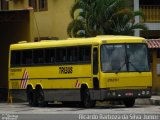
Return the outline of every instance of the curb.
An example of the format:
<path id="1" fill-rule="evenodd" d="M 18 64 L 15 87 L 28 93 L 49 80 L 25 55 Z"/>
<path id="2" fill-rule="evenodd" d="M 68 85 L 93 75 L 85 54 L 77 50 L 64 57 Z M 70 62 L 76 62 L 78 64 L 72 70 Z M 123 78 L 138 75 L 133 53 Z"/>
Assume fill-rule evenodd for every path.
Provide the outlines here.
<path id="1" fill-rule="evenodd" d="M 138 98 L 137 100 L 136 98 L 135 104 L 138 105 L 152 105 L 152 101 L 148 98 L 146 99 L 142 99 Z"/>
<path id="2" fill-rule="evenodd" d="M 136 99 L 135 104 L 140 105 L 160 105 L 160 96 L 152 96 L 151 98 L 141 99 Z"/>
<path id="3" fill-rule="evenodd" d="M 150 98 L 151 104 L 154 105 L 160 105 L 160 99 Z"/>

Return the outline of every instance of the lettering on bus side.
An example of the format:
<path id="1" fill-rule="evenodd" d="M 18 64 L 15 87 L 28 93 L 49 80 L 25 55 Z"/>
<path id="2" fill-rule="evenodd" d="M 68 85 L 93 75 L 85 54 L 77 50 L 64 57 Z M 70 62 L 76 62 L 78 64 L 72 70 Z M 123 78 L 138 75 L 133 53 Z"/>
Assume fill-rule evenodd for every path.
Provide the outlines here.
<path id="1" fill-rule="evenodd" d="M 22 69 L 21 68 L 18 68 L 14 69 L 10 69 L 10 75 L 13 76 L 16 74 L 14 73 L 21 72 L 22 72 Z"/>
<path id="2" fill-rule="evenodd" d="M 22 69 L 18 68 L 19 69 L 10 69 L 10 72 L 22 72 Z"/>
<path id="3" fill-rule="evenodd" d="M 118 82 L 119 80 L 119 78 L 110 78 L 106 81 L 111 82 Z"/>
<path id="4" fill-rule="evenodd" d="M 73 70 L 73 67 L 59 67 L 59 74 L 72 74 Z"/>

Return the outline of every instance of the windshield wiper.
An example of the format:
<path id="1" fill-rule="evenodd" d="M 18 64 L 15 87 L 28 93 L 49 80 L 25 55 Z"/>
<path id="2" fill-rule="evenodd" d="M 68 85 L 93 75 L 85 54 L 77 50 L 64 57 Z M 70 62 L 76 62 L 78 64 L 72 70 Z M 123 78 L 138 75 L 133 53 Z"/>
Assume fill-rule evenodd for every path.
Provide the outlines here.
<path id="1" fill-rule="evenodd" d="M 127 62 L 125 61 L 115 73 L 117 73 L 115 74 L 119 73 L 124 66 L 125 64 L 129 64 L 132 65 L 137 72 L 141 73 L 141 72 L 133 63 L 129 61 Z"/>
<path id="2" fill-rule="evenodd" d="M 115 74 L 119 73 L 126 63 L 126 60 L 118 69 L 115 73 L 117 73 Z"/>
<path id="3" fill-rule="evenodd" d="M 132 65 L 137 72 L 141 73 L 141 72 L 132 62 L 128 61 L 129 64 Z"/>
<path id="4" fill-rule="evenodd" d="M 129 72 L 129 64 L 134 67 L 134 68 L 137 72 L 141 73 L 141 72 L 130 60 L 130 58 L 131 56 L 127 54 L 126 58 L 127 56 L 127 62 L 128 68 L 127 66 Z"/>
<path id="5" fill-rule="evenodd" d="M 130 56 L 126 55 L 124 63 L 119 67 L 115 73 L 117 73 L 115 74 L 119 73 L 124 66 L 125 64 L 127 67 L 127 71 L 129 71 L 129 63 L 133 68 L 134 66 L 134 68 L 137 72 L 141 73 L 141 72 L 130 60 L 129 62 Z"/>
<path id="6" fill-rule="evenodd" d="M 128 55 L 126 54 L 124 62 L 118 69 L 115 73 L 117 73 L 115 74 L 119 73 L 124 66 L 125 65 L 129 64 L 128 63 L 127 60 L 128 62 Z"/>

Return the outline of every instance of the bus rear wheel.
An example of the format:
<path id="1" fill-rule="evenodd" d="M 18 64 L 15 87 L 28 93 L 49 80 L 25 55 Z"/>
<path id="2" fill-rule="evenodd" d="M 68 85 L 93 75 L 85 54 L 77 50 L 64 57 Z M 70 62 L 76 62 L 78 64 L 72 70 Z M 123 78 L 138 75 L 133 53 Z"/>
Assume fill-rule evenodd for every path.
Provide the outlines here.
<path id="1" fill-rule="evenodd" d="M 48 104 L 47 103 L 44 98 L 44 93 L 42 89 L 38 89 L 37 91 L 36 89 L 36 100 L 39 107 L 44 107 Z"/>
<path id="2" fill-rule="evenodd" d="M 34 96 L 33 89 L 31 87 L 27 87 L 27 100 L 30 106 L 34 106 Z"/>
<path id="3" fill-rule="evenodd" d="M 82 102 L 82 106 L 85 108 L 90 108 L 95 107 L 96 102 L 92 100 L 91 101 L 90 93 L 88 88 L 86 88 L 82 90 L 81 96 Z"/>
<path id="4" fill-rule="evenodd" d="M 133 107 L 135 103 L 135 99 L 133 98 L 128 98 L 130 99 L 126 99 L 123 101 L 125 106 L 128 107 Z"/>

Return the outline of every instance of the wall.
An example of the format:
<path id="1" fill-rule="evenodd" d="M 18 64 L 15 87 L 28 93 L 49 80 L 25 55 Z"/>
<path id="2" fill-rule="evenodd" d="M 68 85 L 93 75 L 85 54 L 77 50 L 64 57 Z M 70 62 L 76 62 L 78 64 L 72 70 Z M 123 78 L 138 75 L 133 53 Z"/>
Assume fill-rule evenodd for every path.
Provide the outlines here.
<path id="1" fill-rule="evenodd" d="M 68 38 L 67 31 L 67 27 L 71 20 L 70 15 L 70 11 L 72 4 L 73 6 L 74 0 L 48 0 L 48 11 L 46 11 L 34 12 L 34 18 L 35 16 L 34 23 L 34 37 L 38 37 L 40 34 L 40 37 L 58 37 L 59 39 L 63 39 Z M 13 0 L 9 2 L 9 8 L 10 10 L 21 9 L 26 9 L 28 6 L 28 0 Z"/>
<path id="2" fill-rule="evenodd" d="M 28 6 L 28 0 L 11 0 L 13 1 L 9 1 L 9 10 L 15 10 L 22 9 L 26 9 Z"/>
<path id="3" fill-rule="evenodd" d="M 157 75 L 157 64 L 160 64 L 160 59 L 158 58 L 157 57 L 157 49 L 152 49 L 152 59 L 153 57 L 152 61 L 153 60 L 151 68 L 152 68 L 152 74 L 153 78 L 152 76 L 153 80 L 153 92 L 160 92 L 160 75 Z"/>
<path id="4" fill-rule="evenodd" d="M 33 13 L 33 12 L 29 10 L 18 10 L 16 11 L 0 11 L 0 32 L 0 42 L 1 40 L 0 49 L 0 74 L 1 72 L 0 79 L 0 100 L 2 100 L 6 99 L 7 94 L 8 82 L 8 68 L 9 50 L 10 44 L 16 43 L 20 41 L 33 41 L 32 28 L 33 25 L 31 24 L 33 23 L 31 17 L 32 19 Z"/>

